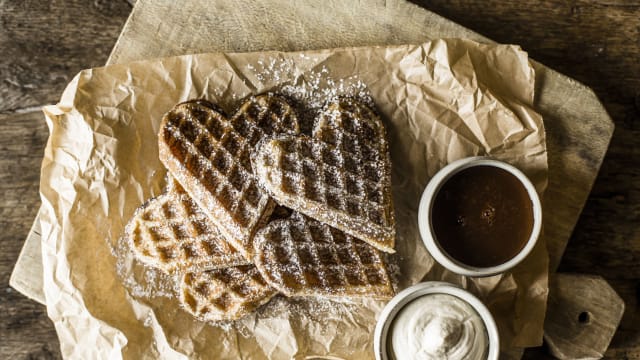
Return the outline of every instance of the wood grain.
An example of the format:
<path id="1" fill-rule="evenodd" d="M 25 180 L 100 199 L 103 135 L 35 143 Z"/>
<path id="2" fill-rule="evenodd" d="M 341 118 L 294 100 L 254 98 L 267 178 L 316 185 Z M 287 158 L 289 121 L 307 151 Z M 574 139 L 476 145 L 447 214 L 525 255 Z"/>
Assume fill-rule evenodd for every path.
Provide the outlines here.
<path id="1" fill-rule="evenodd" d="M 547 316 L 544 325 L 544 339 L 551 353 L 559 359 L 598 359 L 603 357 L 616 330 L 624 311 L 624 302 L 605 280 L 598 276 L 557 273 L 549 278 L 549 292 Z"/>
<path id="2" fill-rule="evenodd" d="M 48 134 L 40 108 L 44 104 L 57 102 L 63 89 L 75 74 L 82 69 L 104 64 L 131 9 L 131 5 L 124 1 L 88 1 L 84 0 L 46 1 L 0 1 L 0 100 L 0 286 L 0 359 L 61 359 L 58 340 L 53 325 L 47 316 L 45 307 L 26 298 L 8 286 L 9 276 L 40 204 L 38 192 L 40 168 L 44 147 Z"/>
<path id="3" fill-rule="evenodd" d="M 622 322 L 605 357 L 612 359 L 640 359 L 640 188 L 640 23 L 640 2 L 619 0 L 599 1 L 530 1 L 506 2 L 495 0 L 418 1 L 423 6 L 499 42 L 521 44 L 533 58 L 592 87 L 616 123 L 616 128 L 609 152 L 565 253 L 559 270 L 595 274 L 604 277 L 625 301 L 626 307 Z M 4 289 L 0 293 L 0 358 L 58 358 L 59 354 L 55 333 L 43 307 L 14 292 L 6 285 L 11 270 L 39 203 L 37 194 L 38 172 L 46 131 L 38 113 L 16 113 L 17 109 L 31 109 L 57 100 L 64 86 L 79 69 L 104 64 L 131 7 L 126 1 L 95 1 L 81 0 L 44 2 L 0 0 L 0 49 L 5 56 L 0 57 L 0 111 L 5 113 L 0 119 L 0 185 L 2 219 L 0 223 L 0 277 Z M 544 348 L 526 351 L 525 359 L 545 359 Z"/>
<path id="4" fill-rule="evenodd" d="M 607 280 L 625 301 L 627 307 L 621 324 L 604 358 L 640 359 L 640 308 L 638 304 L 640 297 L 640 62 L 640 1 L 521 1 L 517 2 L 489 1 L 450 1 L 439 0 L 417 2 L 425 7 L 497 41 L 520 44 L 535 59 L 593 88 L 616 124 L 616 129 L 608 152 L 593 189 L 571 238 L 558 271 L 598 274 Z M 528 358 L 539 358 L 540 353 L 531 351 Z"/>
<path id="5" fill-rule="evenodd" d="M 8 286 L 10 273 L 22 246 L 24 238 L 30 227 L 29 220 L 37 213 L 40 203 L 38 188 L 42 155 L 48 134 L 44 120 L 44 115 L 39 111 L 13 115 L 0 115 L 0 177 L 0 272 L 0 283 L 2 287 L 0 295 L 0 358 L 4 359 L 29 357 L 47 359 L 60 358 L 58 340 L 51 322 L 47 317 L 45 307 L 26 298 Z"/>
<path id="6" fill-rule="evenodd" d="M 237 16 L 237 9 L 225 7 L 211 11 L 202 1 L 192 0 L 185 8 L 166 10 L 171 2 L 161 0 L 152 2 L 142 1 L 132 14 L 133 21 L 128 22 L 110 57 L 110 62 L 123 62 L 139 59 L 209 51 L 270 50 L 289 50 L 301 48 L 360 46 L 382 43 L 414 43 L 437 37 L 460 36 L 486 42 L 488 39 L 443 19 L 433 13 L 421 11 L 404 3 L 388 1 L 383 4 L 373 1 L 367 2 L 369 17 L 365 21 L 355 18 L 354 7 L 346 3 L 329 2 L 327 8 L 334 9 L 331 17 L 312 7 L 301 3 L 293 10 L 287 1 L 271 0 L 269 17 L 259 17 L 262 12 L 259 2 L 244 2 L 241 7 L 241 16 Z M 612 130 L 604 110 L 592 91 L 535 61 L 537 87 L 535 108 L 543 114 L 548 135 L 549 185 L 544 198 L 545 237 L 551 258 L 552 269 L 556 269 L 566 244 L 591 189 L 610 139 Z M 278 29 L 292 11 L 299 20 L 296 26 L 296 37 L 284 43 Z M 198 24 L 207 24 L 202 28 L 188 21 L 194 12 L 198 14 Z M 229 23 L 221 27 L 215 19 L 234 19 Z M 228 29 L 243 29 L 247 31 L 228 31 Z M 170 12 L 171 21 L 160 20 L 168 17 Z M 260 29 L 259 33 L 247 29 Z M 160 36 L 149 36 L 150 32 Z"/>
<path id="7" fill-rule="evenodd" d="M 325 9 L 318 9 L 314 2 L 299 2 L 294 8 L 288 0 L 269 0 L 269 15 L 265 17 L 264 2 L 254 1 L 236 2 L 236 9 L 221 0 L 212 8 L 207 1 L 192 0 L 178 7 L 170 0 L 141 1 L 134 11 L 109 59 L 109 63 L 114 63 L 191 53 L 219 51 L 229 52 L 274 50 L 278 51 L 385 44 L 420 43 L 437 37 L 463 37 L 482 42 L 492 42 L 488 38 L 447 20 L 438 15 L 403 1 L 383 1 L 370 0 L 366 2 L 369 17 L 359 18 L 358 7 L 348 2 L 329 0 L 325 3 Z M 607 121 L 608 116 L 590 89 L 534 61 L 537 82 L 535 109 L 544 116 L 548 135 L 549 183 L 544 200 L 544 217 L 545 238 L 550 256 L 551 269 L 555 271 L 592 186 L 612 134 L 612 124 Z M 288 24 L 292 15 L 299 20 L 294 27 L 296 36 L 283 39 L 282 24 Z M 194 25 L 193 14 L 197 14 L 198 20 Z"/>
<path id="8" fill-rule="evenodd" d="M 124 0 L 116 1 L 99 0 L 93 1 L 67 0 L 39 1 L 1 0 L 0 5 L 0 48 L 3 54 L 0 59 L 0 114 L 57 102 L 61 92 L 74 75 L 84 68 L 102 66 L 107 58 L 114 43 L 131 9 L 130 5 Z"/>

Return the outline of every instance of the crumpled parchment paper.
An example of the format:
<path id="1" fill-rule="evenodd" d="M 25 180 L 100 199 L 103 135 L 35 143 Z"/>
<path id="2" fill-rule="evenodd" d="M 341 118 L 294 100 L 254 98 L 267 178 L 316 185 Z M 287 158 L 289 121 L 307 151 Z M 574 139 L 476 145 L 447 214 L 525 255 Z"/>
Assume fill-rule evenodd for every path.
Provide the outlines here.
<path id="1" fill-rule="evenodd" d="M 286 53 L 277 52 L 189 55 L 86 70 L 74 77 L 57 105 L 44 108 L 50 133 L 42 168 L 41 193 L 43 203 L 42 230 L 45 295 L 49 314 L 56 327 L 65 358 L 178 358 L 281 359 L 326 356 L 341 358 L 373 358 L 372 338 L 377 316 L 385 302 L 369 300 L 339 302 L 327 300 L 277 297 L 257 312 L 235 322 L 215 324 L 197 322 L 178 307 L 170 277 L 140 265 L 119 240 L 124 227 L 134 210 L 150 197 L 160 193 L 166 172 L 158 159 L 157 132 L 163 114 L 179 102 L 194 98 L 207 98 L 230 112 L 247 95 L 278 89 L 294 89 L 293 94 L 312 104 L 329 95 L 356 93 L 369 95 L 382 115 L 388 133 L 393 171 L 392 179 L 397 225 L 396 249 L 399 257 L 399 285 L 401 289 L 422 280 L 443 280 L 462 285 L 483 299 L 497 320 L 504 349 L 540 345 L 547 297 L 548 256 L 542 237 L 531 255 L 509 274 L 473 280 L 450 273 L 435 263 L 422 244 L 417 227 L 418 200 L 431 175 L 453 160 L 474 155 L 489 155 L 515 165 L 528 175 L 542 195 L 547 179 L 546 145 L 542 118 L 532 110 L 535 76 L 526 54 L 517 46 L 480 44 L 466 40 L 448 39 L 417 45 L 339 49 Z"/>

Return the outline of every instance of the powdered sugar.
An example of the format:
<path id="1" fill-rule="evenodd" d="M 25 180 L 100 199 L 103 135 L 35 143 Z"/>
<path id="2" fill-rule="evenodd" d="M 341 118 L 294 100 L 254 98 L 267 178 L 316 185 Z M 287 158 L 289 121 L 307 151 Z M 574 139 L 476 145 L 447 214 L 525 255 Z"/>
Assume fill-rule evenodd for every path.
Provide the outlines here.
<path id="1" fill-rule="evenodd" d="M 270 91 L 284 95 L 298 104 L 297 108 L 299 115 L 300 126 L 303 134 L 310 135 L 315 117 L 325 106 L 341 97 L 349 97 L 374 108 L 374 102 L 365 82 L 355 75 L 344 78 L 337 78 L 332 75 L 327 67 L 323 65 L 317 68 L 302 72 L 292 59 L 276 57 L 271 58 L 258 60 L 256 65 L 248 64 L 247 69 L 257 79 L 268 87 Z M 314 62 L 312 58 L 304 54 L 300 54 L 302 62 Z"/>
<path id="2" fill-rule="evenodd" d="M 144 299 L 150 299 L 158 297 L 170 298 L 174 296 L 178 282 L 176 276 L 167 273 L 155 268 L 147 266 L 136 259 L 133 250 L 129 241 L 123 237 L 118 240 L 116 247 L 113 249 L 116 254 L 116 270 L 129 294 L 135 298 Z"/>
<path id="3" fill-rule="evenodd" d="M 311 71 L 302 75 L 291 84 L 287 84 L 281 87 L 279 91 L 297 101 L 304 103 L 308 108 L 315 109 L 321 109 L 325 104 L 335 101 L 342 96 L 346 96 L 354 98 L 369 105 L 373 105 L 373 100 L 365 84 L 357 76 L 353 76 L 346 78 L 336 79 L 332 78 L 327 68 L 323 66 L 317 71 Z"/>
<path id="4" fill-rule="evenodd" d="M 172 178 L 170 179 L 164 193 L 148 201 L 140 208 L 136 212 L 127 225 L 125 235 L 137 254 L 138 259 L 169 272 L 176 270 L 185 271 L 195 271 L 205 269 L 238 265 L 248 263 L 235 249 L 230 246 L 207 216 Z"/>
<path id="5" fill-rule="evenodd" d="M 298 213 L 294 212 L 291 218 L 272 222 L 262 229 L 256 236 L 254 245 L 256 251 L 255 264 L 268 282 L 283 293 L 289 296 L 351 297 L 390 298 L 393 294 L 391 283 L 380 251 L 363 242 L 327 225 Z"/>
<path id="6" fill-rule="evenodd" d="M 267 88 L 274 93 L 283 95 L 292 101 L 299 117 L 301 132 L 311 136 L 314 126 L 314 121 L 320 113 L 325 112 L 325 117 L 336 119 L 340 116 L 340 112 L 332 111 L 328 106 L 343 97 L 348 97 L 372 107 L 374 103 L 365 83 L 356 76 L 345 78 L 335 78 L 326 67 L 320 66 L 304 72 L 295 66 L 293 60 L 281 57 L 264 58 L 252 65 L 247 65 L 247 69 L 254 74 L 255 78 L 266 84 L 271 84 Z M 304 319 L 303 321 L 321 324 L 340 319 L 362 309 L 362 299 L 343 297 L 334 292 L 331 299 L 320 296 L 297 298 L 287 298 L 283 296 L 277 296 L 266 305 L 238 321 L 227 321 L 209 322 L 209 324 L 228 330 L 234 327 L 249 337 L 257 321 L 275 317 Z M 130 254 L 125 256 L 127 264 L 119 262 L 118 270 L 132 296 L 141 299 L 149 299 L 155 297 L 172 297 L 180 292 L 180 278 L 140 265 Z M 231 104 L 236 102 L 235 94 L 231 94 L 229 99 Z M 302 54 L 306 61 L 315 61 L 306 55 Z M 211 170 L 211 164 L 207 164 L 206 169 Z M 385 275 L 387 285 L 390 277 Z M 214 91 L 214 96 L 219 97 L 218 93 Z"/>

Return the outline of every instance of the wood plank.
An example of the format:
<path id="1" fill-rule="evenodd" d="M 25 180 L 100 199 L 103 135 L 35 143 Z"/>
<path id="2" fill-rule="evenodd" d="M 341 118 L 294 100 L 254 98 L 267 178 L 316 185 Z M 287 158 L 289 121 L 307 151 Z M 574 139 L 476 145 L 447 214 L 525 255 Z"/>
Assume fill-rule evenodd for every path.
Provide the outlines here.
<path id="1" fill-rule="evenodd" d="M 53 325 L 47 316 L 45 307 L 25 297 L 8 286 L 9 276 L 40 204 L 38 192 L 40 167 L 44 147 L 48 134 L 40 108 L 43 104 L 57 102 L 64 87 L 78 71 L 85 68 L 103 65 L 131 9 L 131 5 L 124 0 L 111 2 L 81 0 L 51 1 L 45 2 L 29 0 L 25 1 L 0 1 L 0 70 L 0 230 L 0 285 L 0 359 L 60 359 L 59 342 Z"/>
<path id="2" fill-rule="evenodd" d="M 131 10 L 131 5 L 123 0 L 115 1 L 62 0 L 52 1 L 25 0 L 27 1 L 0 1 L 0 48 L 4 54 L 0 58 L 0 113 L 57 102 L 62 91 L 75 74 L 84 68 L 102 66 L 106 59 Z"/>
<path id="3" fill-rule="evenodd" d="M 596 273 L 610 279 L 640 279 L 640 147 L 638 143 L 640 138 L 640 129 L 631 129 L 623 124 L 614 134 L 611 146 L 589 200 L 564 257 L 561 269 L 569 271 Z"/>
<path id="4" fill-rule="evenodd" d="M 637 279 L 632 280 L 608 280 L 609 283 L 625 303 L 625 311 L 623 318 L 605 355 L 604 359 L 640 359 L 640 313 L 636 310 L 640 302 L 640 284 Z M 522 360 L 542 360 L 553 359 L 545 345 L 538 348 L 527 349 Z"/>
<path id="5" fill-rule="evenodd" d="M 536 63 L 539 91 L 536 106 L 546 119 L 549 153 L 549 187 L 545 197 L 545 235 L 552 258 L 553 269 L 557 266 L 577 219 L 588 196 L 607 148 L 612 129 L 606 120 L 605 111 L 591 90 L 587 89 Z M 124 31 L 127 36 L 122 36 L 109 59 L 113 62 L 216 50 L 228 51 L 273 49 L 278 50 L 290 50 L 299 46 L 306 48 L 325 46 L 349 46 L 368 45 L 372 42 L 390 40 L 365 31 L 345 32 L 342 28 L 332 29 L 329 36 L 322 32 L 326 18 L 318 14 L 310 24 L 306 19 L 305 12 L 295 9 L 301 21 L 296 28 L 298 35 L 290 44 L 279 41 L 280 36 L 272 22 L 279 24 L 281 19 L 269 17 L 268 21 L 256 17 L 251 6 L 244 5 L 243 12 L 246 21 L 237 20 L 228 27 L 246 29 L 261 28 L 260 35 L 249 39 L 244 31 L 232 32 L 231 40 L 223 36 L 224 28 L 217 28 L 214 19 L 218 17 L 227 18 L 224 14 L 234 12 L 228 8 L 216 13 L 198 7 L 195 0 L 185 12 L 173 12 L 172 22 L 159 23 L 157 19 L 165 19 L 166 10 L 157 2 L 152 3 L 142 2 L 134 12 Z M 407 11 L 390 10 L 372 5 L 368 10 L 368 14 L 385 14 L 372 17 L 377 26 L 395 35 L 392 41 L 407 42 L 418 41 L 416 34 L 426 34 L 427 38 L 446 36 L 450 34 L 486 41 L 482 37 L 450 24 L 439 27 L 432 24 L 444 24 L 434 16 L 424 15 L 417 11 L 407 18 Z M 194 32 L 187 20 L 193 12 L 198 14 L 202 23 L 207 24 L 207 30 Z M 424 24 L 424 30 L 416 32 L 412 28 L 416 22 Z M 346 5 L 337 17 L 340 24 L 340 16 L 351 13 Z M 149 31 L 155 31 L 164 35 L 148 38 Z M 282 5 L 276 1 L 274 6 Z"/>
<path id="6" fill-rule="evenodd" d="M 311 1 L 264 0 L 260 1 L 219 1 L 212 3 L 204 1 L 190 1 L 178 3 L 167 0 L 138 2 L 109 58 L 109 64 L 154 58 L 213 51 L 242 52 L 271 50 L 294 51 L 340 47 L 388 45 L 424 42 L 436 35 L 440 37 L 460 37 L 460 27 L 450 22 L 444 22 L 440 16 L 423 10 L 405 1 L 370 0 L 362 3 L 337 0 L 326 0 L 322 4 Z M 467 32 L 466 37 L 487 41 L 483 36 Z M 323 16 L 330 11 L 333 16 Z"/>
<path id="7" fill-rule="evenodd" d="M 594 274 L 604 277 L 625 301 L 626 309 L 620 326 L 605 357 L 613 359 L 625 358 L 640 359 L 640 209 L 640 62 L 640 1 L 548 1 L 543 3 L 531 1 L 505 2 L 494 0 L 480 2 L 436 0 L 422 3 L 429 9 L 500 42 L 519 43 L 534 58 L 559 71 L 592 87 L 615 122 L 616 128 L 601 169 L 564 254 L 558 271 Z M 530 351 L 531 359 L 538 358 L 540 352 Z"/>
<path id="8" fill-rule="evenodd" d="M 559 359 L 598 359 L 603 357 L 617 328 L 624 311 L 624 302 L 605 280 L 598 276 L 558 273 L 550 277 L 549 285 L 550 289 L 547 315 L 544 326 L 544 339 L 551 353 Z"/>
<path id="9" fill-rule="evenodd" d="M 560 270 L 599 274 L 606 278 L 627 303 L 627 311 L 605 358 L 640 358 L 640 312 L 638 307 L 640 270 L 637 266 L 640 253 L 639 209 L 640 199 L 640 170 L 638 152 L 640 148 L 640 64 L 637 60 L 640 49 L 640 7 L 638 1 L 613 0 L 603 1 L 533 1 L 505 2 L 494 0 L 450 1 L 434 0 L 419 2 L 430 9 L 500 42 L 519 43 L 536 59 L 594 88 L 617 125 L 609 153 L 566 251 Z M 18 72 L 27 78 L 27 84 L 38 86 L 25 86 L 17 96 L 12 95 L 19 107 L 34 106 L 56 101 L 64 84 L 81 68 L 103 63 L 115 38 L 108 40 L 97 34 L 85 38 L 83 28 L 86 23 L 105 21 L 96 11 L 90 11 L 86 17 L 78 16 L 83 9 L 97 7 L 90 0 L 52 1 L 49 6 L 26 0 L 24 9 L 14 10 L 23 3 L 0 0 L 0 49 L 11 56 L 0 58 L 0 63 L 20 67 L 23 61 L 30 66 L 29 71 Z M 48 357 L 50 352 L 58 354 L 57 345 L 44 348 L 40 339 L 48 335 L 37 331 L 49 325 L 49 336 L 56 336 L 41 307 L 19 295 L 6 290 L 0 296 L 0 303 L 20 308 L 13 316 L 20 318 L 40 309 L 44 323 L 34 322 L 15 337 L 6 337 L 8 318 L 0 318 L 0 358 Z M 30 29 L 22 31 L 25 41 L 36 39 L 44 49 L 40 52 L 22 50 L 19 41 L 6 46 L 4 29 L 8 21 Z M 24 218 L 13 218 L 20 224 L 8 232 L 20 235 L 10 238 L 17 244 L 9 255 L 15 258 L 32 220 L 31 215 L 24 214 Z M 7 109 L 5 100 L 12 84 L 7 70 L 0 65 L 0 108 Z M 58 48 L 56 56 L 35 60 L 30 57 L 53 52 L 46 45 Z M 544 358 L 540 349 L 527 351 L 525 358 L 532 359 Z M 70 11 L 76 19 L 55 20 L 65 11 Z M 51 32 L 75 34 L 62 41 Z M 5 158 L 5 139 L 0 137 L 0 156 Z M 28 82 L 30 71 L 45 80 Z M 8 276 L 10 269 L 0 262 L 0 274 Z M 127 15 L 108 15 L 117 19 L 123 23 Z M 13 54 L 19 54 L 22 60 L 10 62 Z M 103 48 L 84 51 L 81 46 Z M 0 134 L 4 133 L 4 122 L 0 121 Z M 14 339 L 5 347 L 5 339 Z M 54 80 L 45 79 L 51 73 Z M 8 186 L 14 181 L 10 176 Z"/>
<path id="10" fill-rule="evenodd" d="M 590 192 L 606 152 L 613 131 L 612 124 L 606 118 L 606 111 L 591 89 L 580 86 L 570 79 L 561 80 L 556 72 L 535 64 L 536 72 L 536 81 L 538 85 L 535 106 L 544 119 L 547 138 L 548 172 L 548 186 L 543 198 L 544 226 L 544 236 L 549 254 L 551 271 L 555 271 L 559 265 L 568 241 Z"/>
<path id="11" fill-rule="evenodd" d="M 626 280 L 622 279 L 620 280 L 609 280 L 608 282 L 623 300 L 625 303 L 625 311 L 623 318 L 606 354 L 604 358 L 617 359 L 640 359 L 640 313 L 638 310 L 640 303 L 640 283 L 638 279 Z M 626 357 L 620 355 L 626 353 Z"/>
<path id="12" fill-rule="evenodd" d="M 42 260 L 41 226 L 38 212 L 22 248 L 11 273 L 9 284 L 11 287 L 29 298 L 43 305 L 47 305 L 44 293 L 44 272 Z"/>
<path id="13" fill-rule="evenodd" d="M 0 295 L 0 358 L 60 358 L 58 341 L 53 325 L 47 316 L 45 307 L 26 298 L 8 286 L 9 276 L 20 251 L 24 238 L 30 227 L 29 221 L 36 213 L 40 204 L 38 192 L 41 160 L 48 134 L 43 115 L 40 111 L 26 113 L 0 116 L 0 211 L 0 276 L 0 283 L 3 288 Z"/>
<path id="14" fill-rule="evenodd" d="M 486 42 L 491 40 L 458 25 L 444 20 L 434 13 L 422 11 L 406 2 L 368 2 L 368 13 L 376 16 L 357 18 L 358 9 L 349 3 L 331 2 L 332 16 L 323 16 L 323 11 L 305 3 L 297 3 L 296 8 L 290 8 L 290 2 L 272 0 L 269 14 L 266 18 L 259 2 L 237 2 L 240 12 L 222 1 L 214 8 L 197 1 L 191 1 L 175 9 L 170 1 L 141 2 L 135 9 L 109 59 L 113 63 L 190 53 L 217 51 L 244 51 L 309 49 L 327 47 L 358 46 L 391 43 L 417 43 L 439 37 L 463 37 Z M 545 199 L 545 236 L 551 258 L 552 269 L 556 269 L 575 224 L 591 189 L 610 139 L 612 128 L 609 122 L 600 118 L 608 116 L 591 91 L 556 72 L 536 63 L 538 90 L 536 109 L 545 116 L 549 143 L 549 185 Z M 281 28 L 292 12 L 299 20 L 295 27 L 296 37 L 283 40 Z M 191 21 L 192 14 L 197 14 L 197 25 Z M 220 19 L 234 19 L 226 23 Z"/>
<path id="15" fill-rule="evenodd" d="M 618 147 L 623 155 L 615 160 L 612 169 L 617 169 L 613 177 L 604 181 L 608 187 L 623 179 L 623 188 L 638 189 L 636 160 L 637 138 L 637 116 L 640 109 L 640 92 L 637 85 L 638 75 L 637 53 L 640 49 L 637 34 L 639 14 L 637 2 L 624 1 L 591 3 L 582 1 L 572 2 L 552 1 L 541 4 L 533 1 L 514 2 L 418 1 L 417 3 L 498 41 L 522 44 L 532 57 L 595 88 L 598 96 L 605 101 L 606 109 L 614 114 L 619 127 L 622 118 L 628 138 L 623 139 L 616 135 L 613 146 Z M 601 259 L 603 232 L 602 215 L 611 226 L 606 226 L 607 238 L 612 236 L 617 220 L 623 224 L 622 237 L 633 236 L 639 212 L 631 204 L 640 204 L 638 200 L 623 208 L 616 204 L 625 200 L 629 194 L 599 193 L 600 179 L 583 217 L 589 229 L 583 232 L 578 228 L 574 237 L 586 236 L 594 241 L 569 248 L 569 258 L 563 266 L 563 270 L 594 273 L 594 264 L 598 273 L 609 279 L 627 275 L 634 280 L 640 277 L 634 265 L 627 262 L 631 257 L 636 258 L 637 247 L 631 248 L 632 254 L 617 261 L 608 259 L 616 254 L 624 254 L 626 242 L 618 240 L 619 246 L 614 246 L 605 261 Z M 603 148 L 599 138 L 590 138 L 589 131 L 595 134 L 606 133 L 606 129 L 579 129 L 585 132 L 579 135 L 572 126 L 561 127 L 556 116 L 551 112 L 544 114 L 549 121 L 549 153 L 550 169 L 563 169 L 550 172 L 550 185 L 546 197 L 551 199 L 564 198 L 567 214 L 578 217 L 588 193 L 567 198 L 565 194 L 578 185 L 589 190 L 594 180 L 585 177 L 598 170 L 599 163 L 579 149 L 594 143 Z M 128 46 L 116 47 L 111 59 L 116 62 L 119 50 L 134 57 L 161 56 L 144 45 L 132 47 L 130 42 Z M 607 203 L 603 211 L 589 205 L 602 195 Z M 575 148 L 574 157 L 559 157 L 555 155 L 560 149 Z M 638 314 L 635 305 L 625 313 L 623 324 L 629 324 L 629 314 Z M 571 227 L 560 230 L 561 235 L 567 236 L 573 231 Z M 189 41 L 179 42 L 183 50 L 189 50 Z M 583 257 L 584 245 L 592 252 L 591 256 Z M 561 109 L 564 99 L 553 99 Z M 635 329 L 626 330 L 623 325 L 619 333 L 624 334 Z M 616 274 L 609 270 L 610 263 L 614 263 Z M 201 51 L 199 42 L 196 38 L 194 48 Z M 603 168 L 605 175 L 610 171 L 606 162 Z M 625 175 L 620 174 L 620 168 L 629 169 Z M 620 96 L 621 82 L 626 95 Z M 575 159 L 584 159 L 583 164 L 576 164 Z M 614 349 L 619 343 L 615 337 L 613 343 Z M 628 48 L 633 56 L 625 55 Z M 581 138 L 583 144 L 575 146 Z M 181 50 L 169 48 L 168 52 Z M 390 34 L 399 30 L 389 29 Z M 611 17 L 614 21 L 602 21 Z M 540 355 L 540 351 L 529 352 Z M 620 138 L 620 145 L 615 143 Z"/>

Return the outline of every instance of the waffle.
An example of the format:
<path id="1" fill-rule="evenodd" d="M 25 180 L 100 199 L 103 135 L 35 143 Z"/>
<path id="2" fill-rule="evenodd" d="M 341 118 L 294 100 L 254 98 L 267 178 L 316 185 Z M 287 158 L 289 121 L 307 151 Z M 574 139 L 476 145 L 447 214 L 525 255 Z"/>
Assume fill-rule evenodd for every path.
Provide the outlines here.
<path id="1" fill-rule="evenodd" d="M 264 279 L 260 275 L 255 266 L 251 265 L 238 266 L 184 274 L 180 284 L 179 300 L 182 307 L 199 320 L 206 321 L 235 320 L 247 314 L 267 302 L 276 294 L 275 290 L 265 283 Z"/>
<path id="2" fill-rule="evenodd" d="M 255 265 L 268 283 L 282 293 L 289 296 L 357 297 L 388 298 L 394 296 L 391 281 L 381 252 L 368 244 L 352 237 L 339 230 L 295 212 L 289 218 L 271 222 L 257 233 L 254 242 L 255 255 L 254 259 Z"/>
<path id="3" fill-rule="evenodd" d="M 252 147 L 266 135 L 270 135 L 284 133 L 298 134 L 300 129 L 297 117 L 292 107 L 284 97 L 272 94 L 261 95 L 249 97 L 239 108 L 231 119 L 231 125 L 243 138 L 247 139 Z"/>
<path id="4" fill-rule="evenodd" d="M 239 265 L 248 263 L 243 256 L 226 241 L 208 218 L 180 185 L 175 184 L 171 178 L 163 194 L 149 200 L 138 209 L 125 228 L 125 237 L 139 260 L 149 265 L 168 272 L 184 272 Z"/>
<path id="5" fill-rule="evenodd" d="M 395 238 L 395 222 L 391 195 L 390 164 L 384 128 L 379 118 L 367 107 L 347 99 L 342 99 L 328 105 L 316 121 L 313 137 L 286 135 L 263 140 L 258 146 L 252 159 L 254 172 L 261 182 L 261 186 L 267 190 L 277 202 L 341 230 L 370 244 L 383 251 L 394 252 Z"/>
<path id="6" fill-rule="evenodd" d="M 275 204 L 271 199 L 258 185 L 252 173 L 249 155 L 255 144 L 266 134 L 286 132 L 299 133 L 297 118 L 290 105 L 281 97 L 273 95 L 262 95 L 248 99 L 232 118 L 228 119 L 210 104 L 203 101 L 195 101 L 179 104 L 164 117 L 159 134 L 159 158 L 169 171 L 208 215 L 226 239 L 247 258 L 251 257 L 251 238 L 257 227 L 265 223 Z"/>

